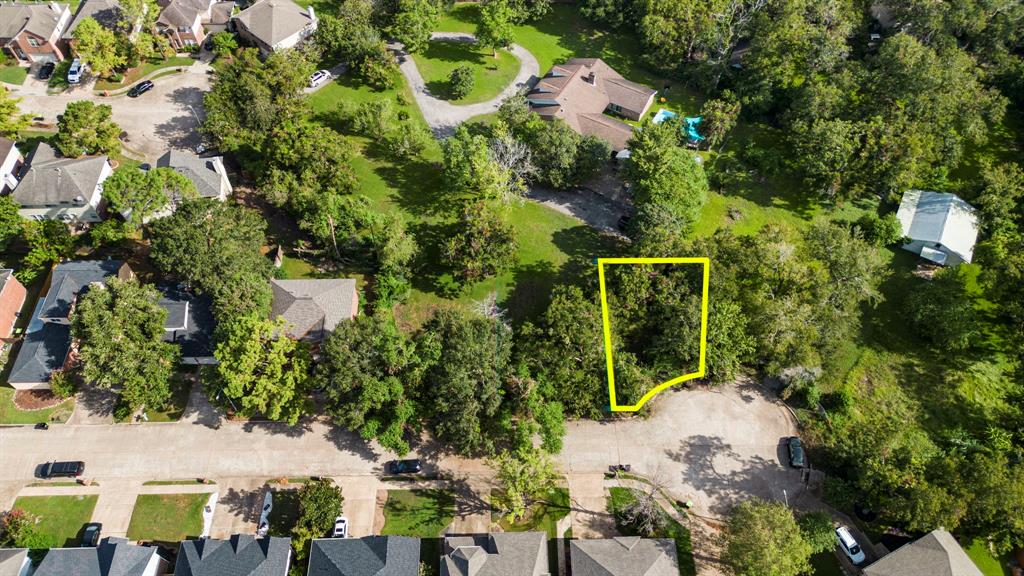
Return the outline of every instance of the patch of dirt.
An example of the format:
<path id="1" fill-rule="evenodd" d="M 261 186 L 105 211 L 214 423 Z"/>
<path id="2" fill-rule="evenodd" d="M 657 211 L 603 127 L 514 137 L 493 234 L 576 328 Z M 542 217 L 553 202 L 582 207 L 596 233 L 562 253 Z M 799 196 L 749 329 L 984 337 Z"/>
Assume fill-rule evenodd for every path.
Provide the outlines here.
<path id="1" fill-rule="evenodd" d="M 67 399 L 59 397 L 48 390 L 19 390 L 15 393 L 13 401 L 16 407 L 24 411 L 34 411 L 50 408 L 60 404 Z"/>

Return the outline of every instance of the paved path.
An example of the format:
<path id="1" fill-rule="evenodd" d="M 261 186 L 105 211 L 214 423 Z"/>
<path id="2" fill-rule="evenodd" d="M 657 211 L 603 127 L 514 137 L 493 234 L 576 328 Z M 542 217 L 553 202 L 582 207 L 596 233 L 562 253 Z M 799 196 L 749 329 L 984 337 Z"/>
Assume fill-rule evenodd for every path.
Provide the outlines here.
<path id="1" fill-rule="evenodd" d="M 56 124 L 57 115 L 62 114 L 69 102 L 87 100 L 111 106 L 113 119 L 128 135 L 127 146 L 152 163 L 170 148 L 192 148 L 201 141 L 196 129 L 203 114 L 202 95 L 210 89 L 209 65 L 197 60 L 182 73 L 168 75 L 155 79 L 153 89 L 137 98 L 130 98 L 123 94 L 106 97 L 95 94 L 90 85 L 77 86 L 56 94 L 47 94 L 45 83 L 29 78 L 23 86 L 9 86 L 16 97 L 23 98 L 18 107 L 24 112 L 43 117 L 46 123 Z"/>
<path id="2" fill-rule="evenodd" d="M 512 44 L 508 49 L 520 62 L 520 70 L 512 83 L 496 97 L 486 102 L 467 105 L 455 105 L 430 94 L 413 58 L 405 52 L 400 44 L 394 44 L 390 47 L 405 58 L 400 67 L 429 126 L 439 136 L 447 136 L 461 123 L 473 117 L 494 112 L 505 99 L 531 84 L 540 75 L 539 64 L 531 53 L 517 44 Z M 434 32 L 431 38 L 460 42 L 476 42 L 475 38 L 472 34 L 441 32 Z"/>

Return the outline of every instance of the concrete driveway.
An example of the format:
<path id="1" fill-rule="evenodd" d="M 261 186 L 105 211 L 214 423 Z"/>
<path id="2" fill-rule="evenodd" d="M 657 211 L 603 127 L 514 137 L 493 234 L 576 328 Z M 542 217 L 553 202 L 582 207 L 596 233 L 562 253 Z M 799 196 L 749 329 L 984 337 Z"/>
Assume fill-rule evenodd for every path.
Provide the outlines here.
<path id="1" fill-rule="evenodd" d="M 22 99 L 19 105 L 23 112 L 44 117 L 46 123 L 56 123 L 57 116 L 63 113 L 69 102 L 87 100 L 111 106 L 114 120 L 129 136 L 125 148 L 152 163 L 169 148 L 190 148 L 199 143 L 200 138 L 196 131 L 203 114 L 202 97 L 210 88 L 209 64 L 195 62 L 182 73 L 162 76 L 153 80 L 156 87 L 136 99 L 124 95 L 105 97 L 94 94 L 90 85 L 79 86 L 58 94 L 48 95 L 42 82 L 30 78 L 23 86 L 12 87 L 13 94 Z"/>

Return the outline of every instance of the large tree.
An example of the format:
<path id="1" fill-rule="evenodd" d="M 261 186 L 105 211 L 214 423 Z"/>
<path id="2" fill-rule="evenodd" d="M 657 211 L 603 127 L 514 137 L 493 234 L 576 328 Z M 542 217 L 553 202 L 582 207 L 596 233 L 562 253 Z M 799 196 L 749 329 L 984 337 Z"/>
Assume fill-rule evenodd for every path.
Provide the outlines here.
<path id="1" fill-rule="evenodd" d="M 454 234 L 444 245 L 443 258 L 452 268 L 455 275 L 463 282 L 474 282 L 488 277 L 497 275 L 512 267 L 516 263 L 517 245 L 515 229 L 504 220 L 499 210 L 483 202 L 474 202 L 465 206 Z"/>
<path id="2" fill-rule="evenodd" d="M 945 350 L 960 351 L 974 345 L 981 333 L 978 313 L 975 308 L 973 297 L 969 294 L 965 277 L 957 267 L 942 270 L 935 274 L 931 281 L 923 282 L 907 296 L 906 310 L 911 324 L 919 334 Z"/>
<path id="3" fill-rule="evenodd" d="M 344 500 L 341 489 L 330 479 L 323 478 L 307 482 L 298 491 L 298 517 L 292 531 L 293 537 L 292 544 L 296 551 L 296 555 L 299 560 L 309 557 L 309 544 L 313 539 L 327 536 L 331 531 L 336 517 L 341 514 Z"/>
<path id="4" fill-rule="evenodd" d="M 21 113 L 18 106 L 21 99 L 13 97 L 10 90 L 5 87 L 0 87 L 0 137 L 12 139 L 17 138 L 18 133 L 30 125 L 31 115 Z"/>
<path id="5" fill-rule="evenodd" d="M 161 408 L 170 397 L 170 380 L 177 365 L 180 354 L 178 346 L 163 340 L 167 311 L 157 304 L 161 295 L 156 289 L 133 280 L 121 280 L 114 277 L 104 286 L 93 286 L 78 299 L 71 329 L 77 341 L 83 379 L 99 387 L 117 389 L 121 401 L 130 412 L 142 407 Z"/>
<path id="6" fill-rule="evenodd" d="M 55 147 L 66 157 L 74 158 L 84 155 L 117 153 L 121 147 L 119 137 L 121 129 L 112 119 L 112 108 L 105 104 L 98 105 L 86 100 L 68 102 L 64 113 L 58 117 L 58 132 L 54 139 Z"/>
<path id="7" fill-rule="evenodd" d="M 22 231 L 25 241 L 29 248 L 29 252 L 22 261 L 22 267 L 15 274 L 24 285 L 31 282 L 41 273 L 48 271 L 51 265 L 68 257 L 73 253 L 75 245 L 75 239 L 70 233 L 66 224 L 60 221 L 52 220 L 37 221 L 33 220 L 24 220 L 22 224 Z"/>
<path id="8" fill-rule="evenodd" d="M 0 196 L 0 251 L 6 251 L 10 243 L 21 236 L 24 221 L 18 212 L 19 208 L 18 204 L 14 202 L 10 195 Z"/>
<path id="9" fill-rule="evenodd" d="M 197 198 L 196 188 L 189 178 L 171 168 L 161 167 L 143 171 L 131 166 L 123 166 L 115 170 L 103 184 L 103 196 L 115 212 L 123 215 L 129 225 L 137 229 L 152 216 L 170 205 L 176 205 L 184 200 Z"/>
<path id="10" fill-rule="evenodd" d="M 373 316 L 359 316 L 350 321 L 339 324 L 322 345 L 316 372 L 316 383 L 326 396 L 326 410 L 335 423 L 358 432 L 366 439 L 376 439 L 386 448 L 401 456 L 410 450 L 404 436 L 408 427 L 415 423 L 417 409 L 413 400 L 418 382 L 416 347 L 388 316 L 379 313 Z"/>
<path id="11" fill-rule="evenodd" d="M 416 341 L 426 367 L 422 396 L 431 425 L 439 440 L 449 443 L 458 453 L 467 454 L 493 451 L 501 421 L 502 385 L 509 373 L 512 344 L 512 330 L 497 319 L 477 315 L 458 309 L 442 309 L 424 325 L 422 333 Z"/>
<path id="12" fill-rule="evenodd" d="M 398 0 L 398 9 L 388 30 L 393 37 L 404 45 L 405 50 L 411 53 L 423 52 L 427 48 L 432 32 L 436 29 L 440 19 L 440 5 L 434 0 Z"/>
<path id="13" fill-rule="evenodd" d="M 87 17 L 80 21 L 73 32 L 73 39 L 72 46 L 75 53 L 94 72 L 102 77 L 106 77 L 117 68 L 124 65 L 126 60 L 118 49 L 118 39 L 114 32 L 104 27 L 91 17 Z"/>
<path id="14" fill-rule="evenodd" d="M 781 503 L 755 499 L 740 503 L 730 514 L 725 533 L 724 561 L 738 574 L 765 576 L 798 576 L 809 572 L 811 568 L 809 561 L 812 551 L 811 547 L 805 540 L 791 510 Z"/>
<path id="15" fill-rule="evenodd" d="M 510 520 L 518 520 L 526 514 L 530 505 L 542 497 L 548 489 L 552 488 L 558 476 L 551 458 L 547 453 L 532 447 L 502 452 L 492 462 L 495 472 L 495 478 L 502 491 L 500 502 L 503 512 Z"/>
<path id="16" fill-rule="evenodd" d="M 283 319 L 271 320 L 252 314 L 233 319 L 228 325 L 221 325 L 221 334 L 213 355 L 218 360 L 216 381 L 211 393 L 223 392 L 242 416 L 262 415 L 273 420 L 282 420 L 294 425 L 304 413 L 310 381 L 311 355 L 307 344 L 291 339 L 285 335 L 286 324 Z"/>
<path id="17" fill-rule="evenodd" d="M 175 275 L 200 291 L 208 294 L 213 298 L 218 318 L 222 323 L 234 316 L 253 312 L 264 316 L 269 313 L 271 293 L 268 282 L 272 266 L 260 250 L 265 243 L 265 221 L 257 212 L 231 204 L 207 199 L 185 201 L 170 217 L 153 222 L 151 258 L 162 271 Z"/>
<path id="18" fill-rule="evenodd" d="M 515 17 L 515 12 L 509 0 L 485 0 L 480 6 L 480 15 L 475 34 L 478 42 L 481 46 L 491 49 L 494 57 L 498 57 L 498 49 L 507 47 L 513 41 L 513 21 Z"/>

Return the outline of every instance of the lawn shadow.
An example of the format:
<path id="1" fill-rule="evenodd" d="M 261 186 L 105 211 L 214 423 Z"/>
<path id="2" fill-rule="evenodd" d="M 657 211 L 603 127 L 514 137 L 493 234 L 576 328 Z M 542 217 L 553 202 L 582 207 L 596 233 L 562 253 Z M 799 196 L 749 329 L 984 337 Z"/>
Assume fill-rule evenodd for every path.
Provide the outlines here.
<path id="1" fill-rule="evenodd" d="M 404 210 L 415 216 L 422 217 L 452 215 L 457 207 L 456 196 L 443 182 L 443 169 L 440 164 L 417 158 L 395 163 L 376 146 L 370 146 L 365 151 L 366 157 L 376 161 L 375 172 L 389 187 L 396 191 L 389 198 Z"/>
<path id="2" fill-rule="evenodd" d="M 442 263 L 442 254 L 444 243 L 455 235 L 455 222 L 417 222 L 409 224 L 409 229 L 415 238 L 419 249 L 412 267 L 416 272 L 410 276 L 413 288 L 422 292 L 440 295 L 447 290 L 446 285 L 443 278 L 448 276 L 448 267 Z"/>
<path id="3" fill-rule="evenodd" d="M 240 490 L 233 488 L 228 488 L 228 490 L 220 495 L 217 502 L 218 506 L 225 506 L 228 510 L 230 514 L 240 518 L 245 522 L 254 524 L 259 521 L 260 513 L 259 506 L 262 501 L 262 495 L 265 493 L 266 486 L 253 490 Z M 276 509 L 276 500 L 274 505 Z"/>

